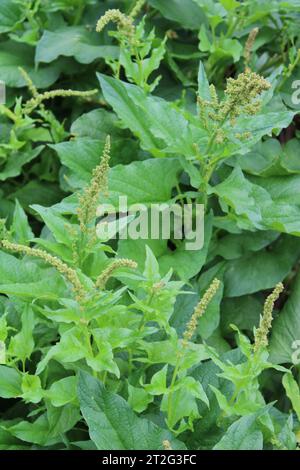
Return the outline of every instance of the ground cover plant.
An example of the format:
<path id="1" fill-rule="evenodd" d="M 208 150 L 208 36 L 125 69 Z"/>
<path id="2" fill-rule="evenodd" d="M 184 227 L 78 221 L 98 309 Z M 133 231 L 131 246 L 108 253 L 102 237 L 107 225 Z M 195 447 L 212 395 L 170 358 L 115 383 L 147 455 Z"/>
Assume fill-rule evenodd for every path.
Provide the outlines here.
<path id="1" fill-rule="evenodd" d="M 0 450 L 213 450 L 297 450 L 300 445 L 300 142 L 299 114 L 300 108 L 300 0 L 281 1 L 191 0 L 2 0 L 0 14 L 0 76 L 1 84 L 0 129 Z M 149 211 L 136 217 L 119 205 L 125 199 L 130 206 L 192 207 L 191 217 L 202 243 L 191 248 L 188 233 L 177 235 L 175 219 L 170 222 L 170 236 L 124 237 L 124 229 L 139 232 L 142 221 L 150 228 Z"/>

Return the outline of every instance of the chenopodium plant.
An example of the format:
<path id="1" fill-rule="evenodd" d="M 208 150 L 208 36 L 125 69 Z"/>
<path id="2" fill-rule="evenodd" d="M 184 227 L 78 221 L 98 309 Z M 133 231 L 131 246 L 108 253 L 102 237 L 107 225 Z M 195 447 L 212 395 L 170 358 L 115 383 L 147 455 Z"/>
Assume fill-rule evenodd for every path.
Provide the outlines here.
<path id="1" fill-rule="evenodd" d="M 34 206 L 45 222 L 47 228 L 40 238 L 35 238 L 30 229 L 24 212 L 17 205 L 13 226 L 9 228 L 1 221 L 1 265 L 8 268 L 1 279 L 0 292 L 9 297 L 8 301 L 1 297 L 0 347 L 1 355 L 0 379 L 3 374 L 15 383 L 14 387 L 6 389 L 0 381 L 0 396 L 4 398 L 22 398 L 28 406 L 28 418 L 38 415 L 36 423 L 45 426 L 49 433 L 32 442 L 50 444 L 58 438 L 48 427 L 56 408 L 64 407 L 64 412 L 71 414 L 69 421 L 62 418 L 62 434 L 68 432 L 80 418 L 77 400 L 77 380 L 80 370 L 99 378 L 109 391 L 117 392 L 127 398 L 132 409 L 140 413 L 155 405 L 154 396 L 163 395 L 161 408 L 166 417 L 167 426 L 178 434 L 192 427 L 194 420 L 198 419 L 197 398 L 209 403 L 201 385 L 188 375 L 188 370 L 207 357 L 203 345 L 190 342 L 196 320 L 213 294 L 210 290 L 198 307 L 183 339 L 179 338 L 170 321 L 176 299 L 183 286 L 183 282 L 171 280 L 172 272 L 161 278 L 157 261 L 148 247 L 144 270 L 139 273 L 137 264 L 129 259 L 118 259 L 106 240 L 97 236 L 97 208 L 102 195 L 108 191 L 110 140 L 108 136 L 100 165 L 95 168 L 90 184 L 78 196 L 77 214 L 69 218 L 57 214 L 54 209 Z M 189 407 L 178 407 L 178 400 L 187 390 L 192 401 Z M 162 382 L 168 368 L 175 370 L 168 386 L 163 386 Z M 16 424 L 8 422 L 5 427 L 16 434 L 24 421 Z M 15 229 L 16 222 L 22 228 L 23 238 Z M 11 285 L 12 275 L 16 281 Z"/>
<path id="2" fill-rule="evenodd" d="M 179 340 L 175 332 L 170 332 L 170 339 L 173 344 L 173 360 L 169 359 L 168 361 L 172 367 L 168 376 L 169 365 L 167 364 L 153 376 L 149 384 L 143 384 L 144 389 L 149 395 L 158 396 L 162 396 L 160 408 L 165 415 L 168 428 L 176 435 L 188 430 L 193 430 L 194 421 L 201 418 L 198 407 L 197 400 L 204 402 L 208 408 L 209 404 L 208 398 L 200 382 L 193 378 L 190 374 L 191 368 L 199 364 L 200 361 L 206 358 L 204 351 L 204 345 L 195 343 L 192 340 L 197 328 L 199 320 L 205 312 L 209 304 L 219 289 L 221 282 L 215 278 L 196 307 L 183 335 L 183 338 Z"/>
<path id="3" fill-rule="evenodd" d="M 117 31 L 110 31 L 110 35 L 114 37 L 118 40 L 120 47 L 120 54 L 118 60 L 107 60 L 113 71 L 116 78 L 120 78 L 121 68 L 123 67 L 127 78 L 130 82 L 139 86 L 146 92 L 152 92 L 157 86 L 162 76 L 157 76 L 153 82 L 149 83 L 150 77 L 154 71 L 158 69 L 166 51 L 165 45 L 167 40 L 167 36 L 162 40 L 156 37 L 154 28 L 147 34 L 145 23 L 146 17 L 143 17 L 141 21 L 136 25 L 133 23 L 139 14 L 145 2 L 146 1 L 138 1 L 128 16 L 116 9 L 107 11 L 99 20 L 96 27 L 96 32 L 101 32 L 109 22 L 117 23 Z"/>
<path id="4" fill-rule="evenodd" d="M 92 334 L 90 328 L 90 321 L 97 319 L 98 315 L 104 315 L 105 311 L 117 301 L 122 293 L 122 289 L 110 294 L 105 293 L 106 283 L 118 268 L 136 268 L 136 263 L 130 260 L 122 259 L 115 260 L 99 273 L 95 280 L 88 278 L 80 268 L 88 255 L 99 248 L 101 251 L 101 243 L 96 239 L 95 228 L 96 213 L 100 188 L 104 189 L 107 179 L 110 142 L 108 137 L 105 148 L 102 161 L 94 171 L 93 178 L 89 186 L 79 198 L 78 219 L 77 224 L 55 218 L 55 214 L 49 218 L 50 227 L 54 226 L 54 232 L 61 230 L 66 230 L 65 240 L 69 242 L 69 249 L 65 249 L 52 241 L 40 239 L 35 241 L 47 247 L 48 251 L 10 240 L 9 231 L 1 242 L 2 249 L 40 259 L 45 263 L 55 268 L 63 277 L 71 287 L 71 297 L 58 299 L 61 308 L 57 309 L 35 302 L 31 308 L 47 318 L 66 324 L 71 323 L 72 327 L 62 326 L 59 342 L 49 350 L 37 367 L 37 375 L 43 371 L 51 358 L 61 358 L 63 363 L 73 362 L 84 358 L 94 372 L 110 371 L 119 375 L 117 366 L 113 361 L 112 351 L 106 343 Z M 101 348 L 101 360 L 96 359 L 98 354 L 97 341 L 102 343 Z M 8 347 L 8 360 L 11 355 L 11 351 Z M 94 337 L 93 348 L 91 342 Z M 58 257 L 59 252 L 62 256 Z"/>
<path id="5" fill-rule="evenodd" d="M 203 64 L 200 63 L 196 107 L 186 106 L 184 102 L 168 102 L 158 97 L 144 93 L 140 87 L 103 75 L 98 75 L 104 96 L 122 121 L 122 125 L 127 127 L 140 139 L 142 148 L 156 157 L 179 157 L 184 169 L 190 177 L 191 185 L 198 190 L 195 196 L 198 202 L 204 203 L 209 212 L 209 199 L 215 194 L 225 201 L 221 201 L 221 207 L 227 209 L 233 207 L 235 203 L 226 204 L 226 198 L 219 195 L 214 180 L 224 163 L 234 156 L 246 154 L 265 136 L 279 133 L 282 128 L 289 125 L 295 113 L 287 110 L 285 106 L 276 99 L 277 113 L 273 112 L 271 105 L 277 80 L 277 71 L 268 80 L 250 69 L 249 62 L 256 32 L 250 34 L 244 51 L 245 69 L 235 78 L 228 78 L 223 94 L 209 83 Z M 250 223 L 247 229 L 253 229 Z M 238 164 L 235 170 L 238 174 Z"/>
<path id="6" fill-rule="evenodd" d="M 268 369 L 274 369 L 285 373 L 285 377 L 290 377 L 285 381 L 293 380 L 291 372 L 285 368 L 269 361 L 268 342 L 268 338 L 272 325 L 274 306 L 284 288 L 283 284 L 279 283 L 265 301 L 263 312 L 260 319 L 260 323 L 258 327 L 254 329 L 254 343 L 252 344 L 248 337 L 242 334 L 235 325 L 231 325 L 232 329 L 237 332 L 239 349 L 241 353 L 241 358 L 235 363 L 228 360 L 224 361 L 214 348 L 206 346 L 208 354 L 214 363 L 218 366 L 221 371 L 218 376 L 228 381 L 232 384 L 232 389 L 231 396 L 225 396 L 222 392 L 212 385 L 210 385 L 216 397 L 222 413 L 219 419 L 219 425 L 223 427 L 226 422 L 233 422 L 239 417 L 255 415 L 256 414 L 259 425 L 265 436 L 265 441 L 279 448 L 285 447 L 282 441 L 278 436 L 279 432 L 268 412 L 273 404 L 266 404 L 265 399 L 261 391 L 261 385 L 259 381 L 262 373 Z"/>
<path id="7" fill-rule="evenodd" d="M 23 68 L 19 68 L 20 73 L 26 81 L 28 89 L 32 97 L 28 100 L 24 102 L 22 97 L 16 98 L 15 107 L 12 109 L 5 105 L 0 105 L 0 113 L 4 118 L 8 131 L 0 145 L 0 162 L 4 168 L 4 175 L 15 176 L 10 174 L 7 170 L 7 164 L 11 170 L 16 152 L 22 152 L 22 156 L 18 159 L 24 164 L 39 155 L 44 147 L 36 143 L 57 143 L 65 139 L 68 135 L 63 124 L 54 116 L 53 112 L 46 108 L 44 102 L 57 97 L 80 97 L 86 99 L 97 93 L 97 90 L 84 91 L 68 90 L 61 89 L 48 91 L 40 94 L 28 74 Z"/>

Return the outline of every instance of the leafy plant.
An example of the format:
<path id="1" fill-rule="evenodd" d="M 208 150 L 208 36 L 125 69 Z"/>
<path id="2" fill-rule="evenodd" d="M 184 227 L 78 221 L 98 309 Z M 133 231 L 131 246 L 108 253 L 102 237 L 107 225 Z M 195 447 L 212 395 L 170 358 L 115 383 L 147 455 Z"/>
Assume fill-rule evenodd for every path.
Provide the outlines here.
<path id="1" fill-rule="evenodd" d="M 300 420 L 299 362 L 299 233 L 299 104 L 294 95 L 299 69 L 299 2 L 168 0 L 131 1 L 91 0 L 2 0 L 0 19 L 0 79 L 6 83 L 6 102 L 0 105 L 0 381 L 0 449 L 137 450 L 233 449 L 238 450 L 296 450 L 299 446 Z M 155 204 L 193 206 L 192 222 L 197 223 L 196 203 L 204 206 L 203 246 L 189 251 L 186 232 L 178 239 L 173 222 L 169 237 L 125 238 L 122 232 L 139 219 L 117 204 L 126 197 L 129 205 L 141 205 L 148 210 Z"/>

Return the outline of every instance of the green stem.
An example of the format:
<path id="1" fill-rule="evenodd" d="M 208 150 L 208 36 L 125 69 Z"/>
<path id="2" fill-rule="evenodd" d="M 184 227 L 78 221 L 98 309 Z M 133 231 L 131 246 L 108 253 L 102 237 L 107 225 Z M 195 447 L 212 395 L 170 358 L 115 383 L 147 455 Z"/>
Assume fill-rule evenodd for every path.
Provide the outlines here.
<path id="1" fill-rule="evenodd" d="M 173 393 L 173 389 L 175 385 L 179 371 L 180 371 L 181 359 L 182 355 L 178 354 L 176 362 L 171 381 L 169 388 L 168 400 L 167 413 L 167 421 L 170 422 L 170 418 L 172 417 L 172 403 Z"/>

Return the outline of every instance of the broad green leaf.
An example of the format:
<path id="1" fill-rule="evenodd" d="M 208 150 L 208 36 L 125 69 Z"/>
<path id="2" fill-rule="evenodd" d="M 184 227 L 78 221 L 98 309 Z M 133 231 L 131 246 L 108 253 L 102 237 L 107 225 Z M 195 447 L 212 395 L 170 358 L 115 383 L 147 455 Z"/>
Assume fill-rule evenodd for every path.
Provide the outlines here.
<path id="1" fill-rule="evenodd" d="M 49 426 L 46 414 L 44 414 L 32 423 L 28 421 L 22 421 L 6 429 L 14 436 L 23 441 L 37 444 L 42 446 L 46 444 L 53 444 L 59 441 L 60 439 L 49 440 Z"/>
<path id="2" fill-rule="evenodd" d="M 43 391 L 41 386 L 41 382 L 39 377 L 34 375 L 24 374 L 22 380 L 22 393 L 23 391 L 22 398 L 27 402 L 34 403 L 38 403 L 42 400 L 43 396 Z"/>
<path id="3" fill-rule="evenodd" d="M 111 137 L 111 151 L 110 166 L 112 167 L 120 163 L 127 164 L 138 158 L 139 149 L 139 145 L 137 141 L 131 138 L 128 131 L 119 128 L 117 116 L 113 113 L 103 109 L 96 109 L 82 115 L 72 123 L 71 132 L 75 139 L 67 143 L 74 144 L 73 154 L 77 154 L 76 144 L 81 142 L 84 143 L 81 138 L 85 138 L 87 145 L 91 142 L 91 148 L 87 150 L 93 153 L 93 142 L 95 146 L 95 156 L 90 160 L 94 167 L 99 162 L 99 155 L 102 154 L 106 138 L 109 134 Z M 83 160 L 89 161 L 89 157 L 82 144 L 82 148 L 78 152 L 84 152 Z"/>
<path id="4" fill-rule="evenodd" d="M 299 219 L 300 211 L 294 200 L 289 206 L 284 199 L 275 198 L 274 190 L 269 192 L 265 180 L 272 186 L 272 180 L 259 178 L 253 180 L 259 184 L 254 184 L 246 178 L 240 168 L 236 167 L 226 180 L 209 190 L 219 196 L 221 205 L 224 211 L 230 213 L 231 219 L 235 220 L 238 227 L 247 230 L 253 230 L 254 228 L 262 230 L 274 230 L 279 232 L 290 233 L 294 235 L 300 236 L 300 226 Z M 233 209 L 234 214 L 232 214 L 229 208 Z"/>
<path id="5" fill-rule="evenodd" d="M 20 88 L 25 86 L 26 83 L 19 70 L 18 67 L 23 67 L 30 75 L 36 86 L 40 88 L 46 88 L 52 85 L 58 78 L 63 67 L 62 61 L 43 67 L 35 68 L 34 63 L 34 48 L 23 44 L 11 41 L 1 43 L 0 60 L 0 73 L 1 79 L 5 82 L 7 86 Z"/>
<path id="6" fill-rule="evenodd" d="M 77 422 L 81 420 L 80 411 L 78 405 L 74 405 L 70 403 L 65 405 L 61 407 L 55 407 L 51 404 L 47 402 L 47 418 L 49 425 L 49 439 L 55 439 L 58 435 L 61 439 L 61 435 L 71 430 L 75 426 Z"/>
<path id="7" fill-rule="evenodd" d="M 262 219 L 261 212 L 257 206 L 256 201 L 252 193 L 253 191 L 253 185 L 244 176 L 240 168 L 236 167 L 229 176 L 229 177 L 219 184 L 211 189 L 212 192 L 218 195 L 221 200 L 221 205 L 225 204 L 232 208 L 237 216 L 238 216 L 242 219 L 240 223 L 242 223 L 244 218 L 250 222 L 249 225 L 257 228 L 260 227 Z M 223 206 L 225 211 L 227 206 Z"/>
<path id="8" fill-rule="evenodd" d="M 155 156 L 161 156 L 165 154 L 175 155 L 182 154 L 188 156 L 194 155 L 193 142 L 194 142 L 188 122 L 183 115 L 175 106 L 160 98 L 146 95 L 139 87 L 111 78 L 107 76 L 98 74 L 98 78 L 100 82 L 104 96 L 125 125 L 141 140 L 141 144 L 144 149 L 149 151 Z"/>
<path id="9" fill-rule="evenodd" d="M 150 5 L 159 10 L 161 14 L 170 20 L 175 21 L 184 27 L 190 29 L 197 30 L 202 23 L 205 22 L 205 16 L 202 10 L 195 4 L 193 0 L 168 0 L 168 4 L 163 0 L 149 0 Z"/>
<path id="10" fill-rule="evenodd" d="M 246 255 L 250 252 L 258 252 L 264 248 L 268 246 L 278 238 L 279 234 L 274 231 L 261 231 L 255 232 L 245 231 L 240 234 L 229 234 L 219 239 L 216 245 L 213 250 L 213 256 L 222 256 L 224 259 L 229 260 L 236 259 Z"/>
<path id="11" fill-rule="evenodd" d="M 33 179 L 26 184 L 18 189 L 10 195 L 10 199 L 18 199 L 24 210 L 29 210 L 29 206 L 32 204 L 36 204 L 44 206 L 50 206 L 56 203 L 61 200 L 64 194 L 60 189 L 57 184 L 48 183 L 46 186 L 44 182 L 37 179 Z"/>
<path id="12" fill-rule="evenodd" d="M 23 441 L 33 443 L 42 446 L 50 446 L 62 441 L 61 440 L 61 435 L 73 428 L 75 424 L 79 421 L 80 417 L 78 408 L 71 405 L 67 405 L 61 408 L 55 408 L 50 406 L 47 407 L 47 413 L 42 414 L 40 417 L 33 422 L 25 421 L 21 421 L 13 426 L 7 427 L 7 430 L 14 436 Z"/>
<path id="13" fill-rule="evenodd" d="M 270 360 L 275 363 L 293 363 L 298 364 L 298 360 L 300 363 L 300 318 L 299 314 L 300 304 L 300 275 L 298 275 L 295 280 L 292 291 L 286 303 L 278 316 L 274 321 L 272 329 L 272 333 L 270 343 Z M 295 360 L 292 359 L 295 355 Z"/>
<path id="14" fill-rule="evenodd" d="M 290 176 L 283 176 L 264 178 L 258 178 L 256 177 L 252 178 L 253 182 L 259 185 L 265 189 L 270 195 L 274 201 L 278 204 L 296 205 L 300 206 L 300 175 L 292 175 Z"/>
<path id="15" fill-rule="evenodd" d="M 74 375 L 69 377 L 66 377 L 53 383 L 50 388 L 50 389 L 45 392 L 46 396 L 51 402 L 54 407 L 60 407 L 66 405 L 66 404 L 76 400 L 77 396 L 77 379 Z"/>
<path id="16" fill-rule="evenodd" d="M 128 165 L 118 165 L 112 168 L 109 173 L 109 197 L 101 197 L 103 203 L 110 203 L 118 207 L 119 201 L 119 196 L 127 196 L 129 204 L 141 203 L 146 205 L 151 204 L 167 202 L 171 199 L 171 191 L 177 182 L 177 177 L 181 168 L 179 161 L 176 159 L 151 159 L 140 162 L 134 162 Z M 97 143 L 78 141 L 78 145 L 70 145 L 63 143 L 55 147 L 63 164 L 72 169 L 81 182 L 81 186 L 85 186 L 90 180 L 93 168 L 100 162 L 100 149 Z M 77 152 L 74 155 L 75 148 Z"/>
<path id="17" fill-rule="evenodd" d="M 135 387 L 129 384 L 128 385 L 128 403 L 131 408 L 137 413 L 141 413 L 146 410 L 149 404 L 153 402 L 154 398 L 154 397 L 148 394 L 143 388 Z"/>
<path id="18" fill-rule="evenodd" d="M 70 224 L 58 214 L 52 208 L 48 208 L 37 205 L 32 205 L 31 208 L 35 210 L 41 217 L 46 225 L 54 236 L 57 242 L 69 246 L 71 242 L 70 238 L 72 225 Z"/>
<path id="19" fill-rule="evenodd" d="M 300 172 L 300 165 L 299 158 L 300 144 L 299 140 L 295 139 L 290 139 L 284 147 L 281 162 L 282 167 L 286 169 L 289 173 L 295 173 L 299 174 Z"/>
<path id="20" fill-rule="evenodd" d="M 257 414 L 253 414 L 251 415 L 242 417 L 230 426 L 218 444 L 214 448 L 214 450 L 263 450 L 263 435 L 261 431 L 256 423 Z"/>
<path id="21" fill-rule="evenodd" d="M 44 147 L 40 146 L 32 150 L 17 151 L 11 152 L 8 160 L 1 170 L 0 175 L 0 181 L 4 181 L 10 178 L 13 178 L 20 175 L 22 171 L 23 166 L 28 163 L 35 159 L 35 158 L 39 156 Z M 0 53 L 1 56 L 1 50 Z M 1 69 L 1 64 L 0 67 Z"/>
<path id="22" fill-rule="evenodd" d="M 0 398 L 15 398 L 19 396 L 22 392 L 21 386 L 22 380 L 21 375 L 16 369 L 2 365 L 0 365 Z"/>
<path id="23" fill-rule="evenodd" d="M 236 160 L 243 171 L 250 174 L 254 175 L 267 176 L 271 176 L 279 174 L 282 174 L 283 170 L 280 166 L 282 163 L 282 150 L 279 140 L 272 138 L 265 141 L 261 141 L 256 144 L 249 152 L 244 155 L 236 157 Z"/>
<path id="24" fill-rule="evenodd" d="M 274 288 L 277 283 L 284 280 L 299 257 L 300 251 L 299 243 L 297 239 L 289 236 L 285 236 L 274 246 L 273 250 L 261 250 L 253 256 L 252 254 L 247 255 L 239 259 L 228 262 L 225 277 L 225 296 L 230 297 L 238 297 L 244 295 L 249 294 L 263 290 Z"/>
<path id="25" fill-rule="evenodd" d="M 11 0 L 1 0 L 0 21 L 0 34 L 13 30 L 16 24 L 21 20 L 23 16 L 21 6 Z"/>
<path id="26" fill-rule="evenodd" d="M 45 30 L 37 45 L 36 49 L 35 60 L 37 63 L 41 62 L 50 63 L 54 61 L 60 56 L 73 57 L 79 62 L 83 64 L 88 64 L 100 58 L 110 59 L 118 59 L 119 48 L 111 45 L 101 45 L 98 33 L 89 31 L 83 26 L 70 26 L 51 31 Z"/>
<path id="27" fill-rule="evenodd" d="M 161 369 L 161 370 L 154 374 L 151 380 L 151 384 L 144 385 L 145 390 L 150 394 L 153 395 L 162 395 L 168 392 L 167 382 L 167 378 L 168 364 Z"/>
<path id="28" fill-rule="evenodd" d="M 296 413 L 299 421 L 300 421 L 300 389 L 298 384 L 293 377 L 292 373 L 286 373 L 283 377 L 282 382 L 288 397 L 292 403 L 293 409 Z"/>
<path id="29" fill-rule="evenodd" d="M 173 449 L 184 449 L 185 445 L 173 438 L 170 432 L 161 428 L 149 421 L 145 419 L 137 417 L 123 398 L 106 390 L 102 383 L 86 373 L 81 372 L 79 378 L 78 392 L 82 414 L 89 427 L 90 437 L 96 445 L 99 450 L 145 450 L 162 449 L 162 440 L 169 439 Z"/>
<path id="30" fill-rule="evenodd" d="M 0 292 L 7 295 L 14 295 L 29 299 L 40 298 L 48 298 L 53 299 L 63 297 L 66 289 L 65 283 L 62 277 L 53 269 L 41 269 L 34 262 L 21 260 L 11 255 L 1 252 L 0 253 Z"/>
<path id="31" fill-rule="evenodd" d="M 236 325 L 241 330 L 253 331 L 254 326 L 258 326 L 260 315 L 263 309 L 263 302 L 258 299 L 255 296 L 247 295 L 246 296 L 227 298 L 223 299 L 221 307 L 221 326 L 224 337 L 230 334 L 234 334 L 231 325 Z"/>
<path id="32" fill-rule="evenodd" d="M 146 254 L 145 267 L 143 275 L 145 276 L 147 280 L 151 281 L 154 283 L 160 280 L 159 265 L 158 261 L 157 260 L 149 246 L 146 246 Z"/>
<path id="33" fill-rule="evenodd" d="M 88 352 L 83 342 L 82 332 L 79 328 L 73 327 L 62 334 L 60 341 L 50 348 L 47 353 L 39 363 L 37 367 L 36 374 L 39 375 L 46 367 L 49 361 L 53 358 L 60 362 L 64 364 L 73 363 L 88 356 Z"/>

